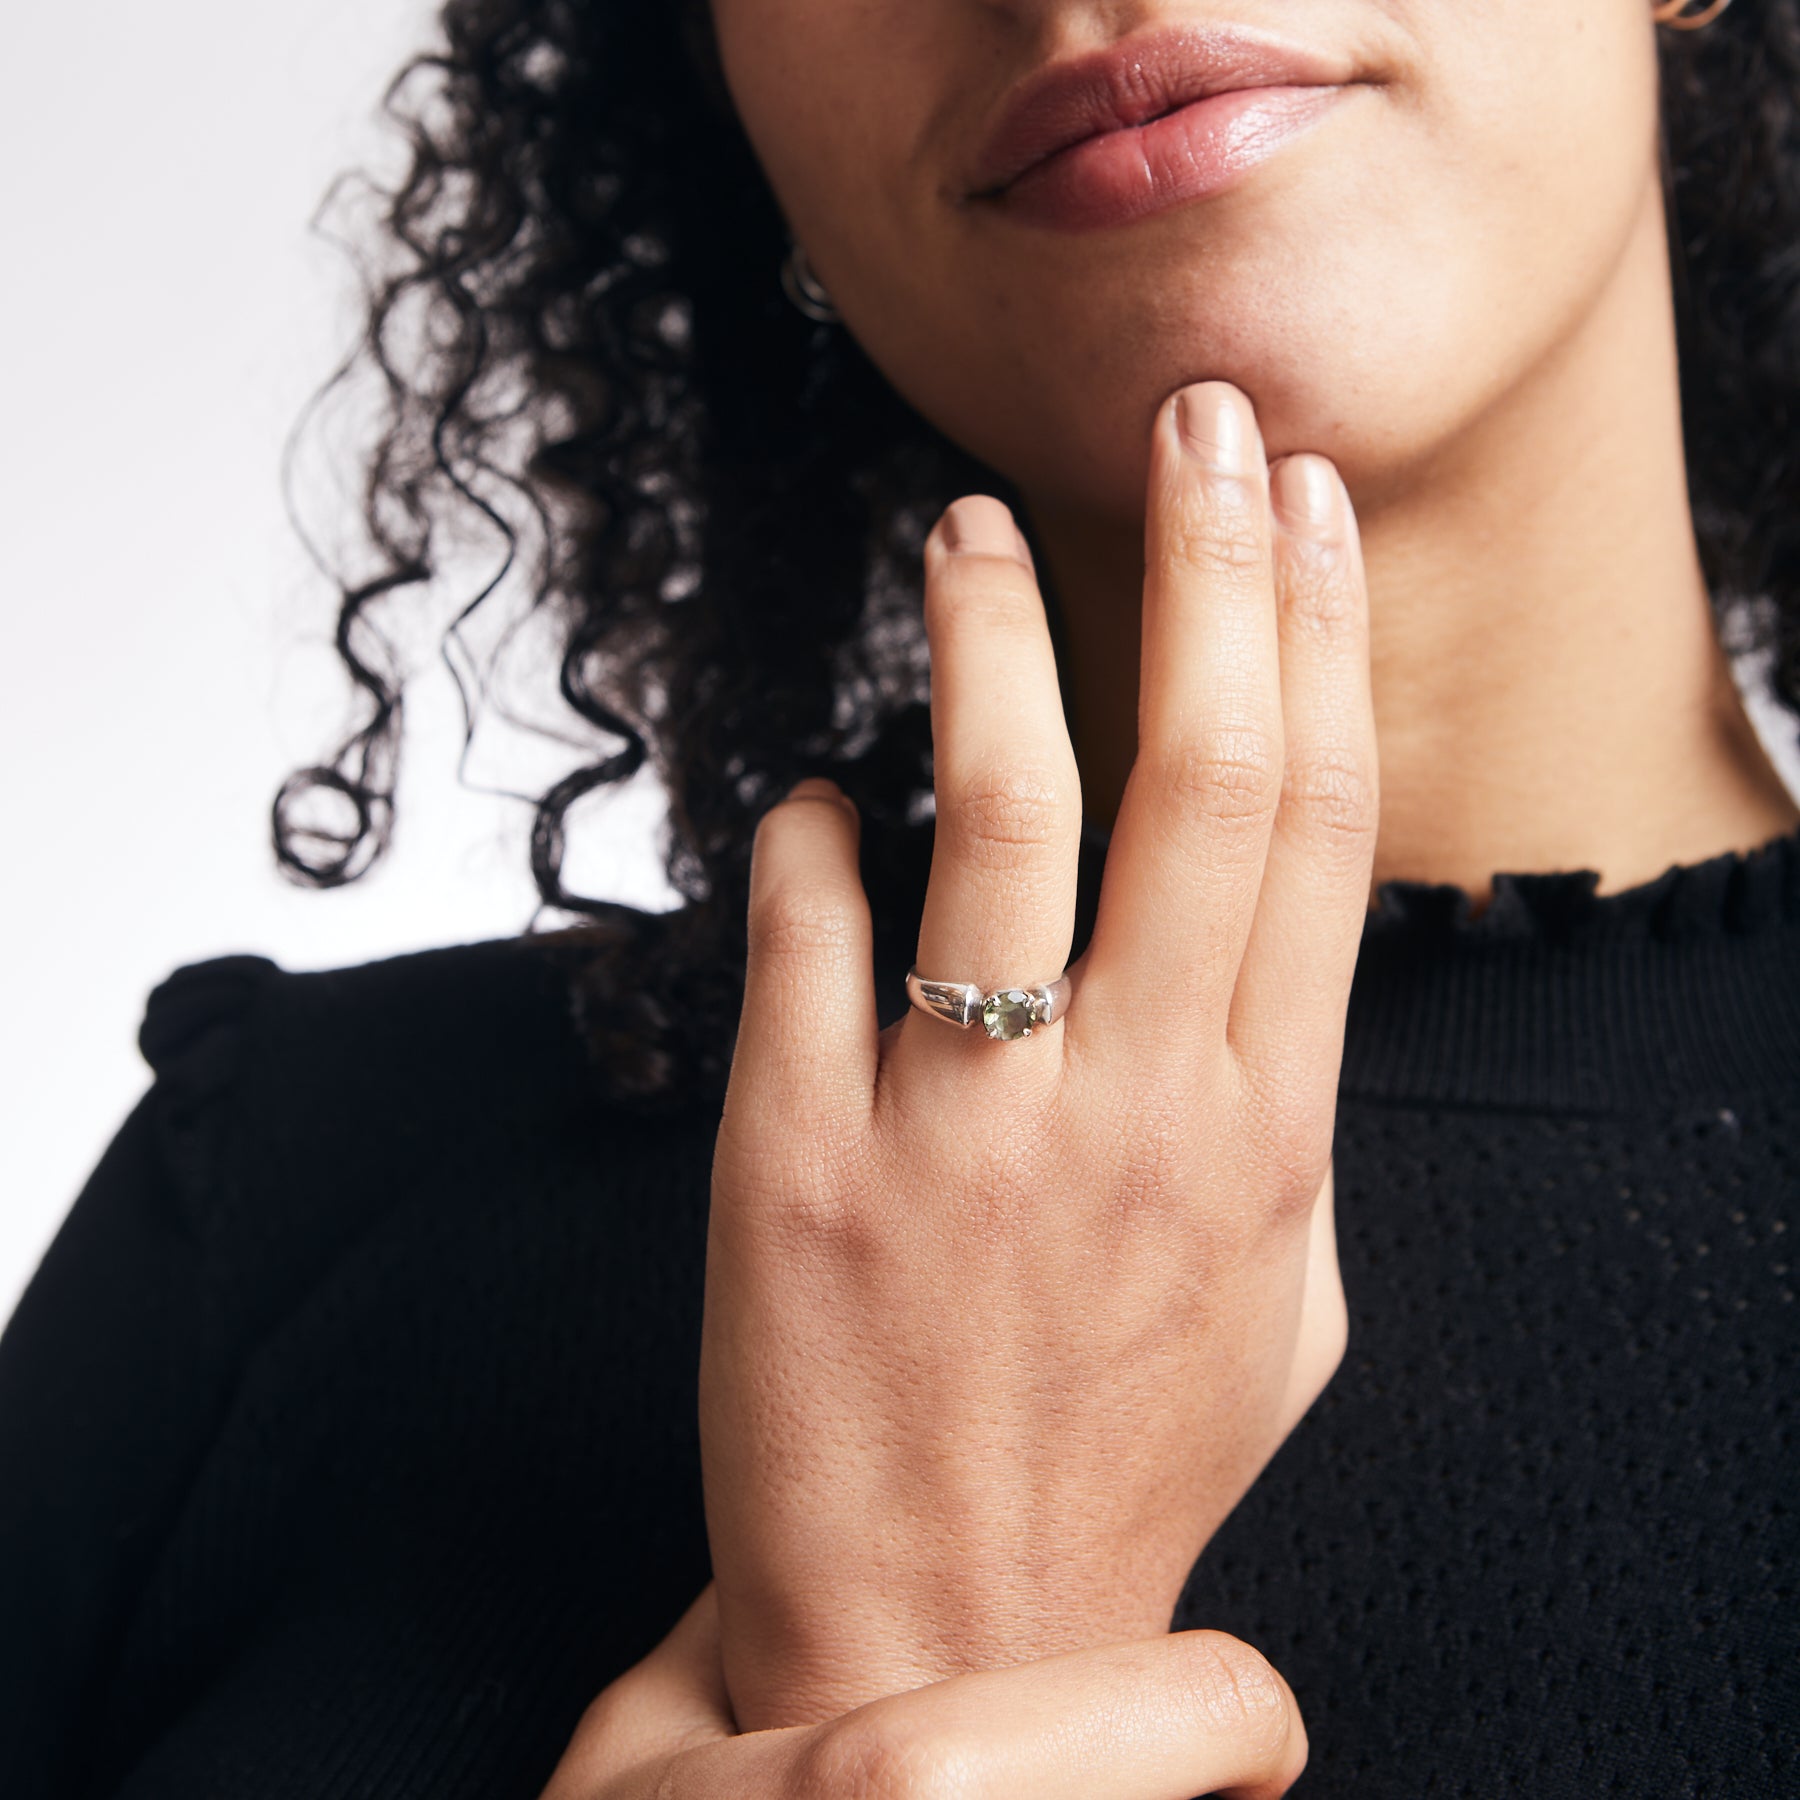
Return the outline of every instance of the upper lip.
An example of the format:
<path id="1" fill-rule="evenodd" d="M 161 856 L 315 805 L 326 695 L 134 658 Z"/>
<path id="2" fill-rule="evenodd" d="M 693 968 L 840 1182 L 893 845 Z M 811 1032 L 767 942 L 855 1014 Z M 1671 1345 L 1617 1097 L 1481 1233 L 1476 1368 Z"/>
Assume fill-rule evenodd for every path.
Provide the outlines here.
<path id="1" fill-rule="evenodd" d="M 975 159 L 964 186 L 967 198 L 993 198 L 1040 162 L 1091 137 L 1143 124 L 1214 94 L 1235 89 L 1280 85 L 1338 85 L 1351 78 L 1340 62 L 1321 53 L 1234 26 L 1210 25 L 1158 29 L 1127 36 L 1104 48 L 1050 63 L 1023 79 L 1002 101 L 998 120 Z"/>

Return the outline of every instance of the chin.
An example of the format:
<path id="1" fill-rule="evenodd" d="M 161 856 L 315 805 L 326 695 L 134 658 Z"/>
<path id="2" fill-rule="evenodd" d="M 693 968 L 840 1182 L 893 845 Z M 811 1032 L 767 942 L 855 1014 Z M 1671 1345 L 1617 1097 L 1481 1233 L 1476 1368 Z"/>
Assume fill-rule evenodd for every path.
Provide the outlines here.
<path id="1" fill-rule="evenodd" d="M 1471 403 L 1469 357 L 1407 359 L 1402 344 L 1389 353 L 1364 332 L 1360 356 L 1343 355 L 1336 335 L 1322 335 L 1316 345 L 1286 337 L 1263 343 L 1219 343 L 1196 352 L 1199 331 L 1165 340 L 1126 359 L 1092 358 L 1093 375 L 1081 380 L 1075 370 L 1022 382 L 1017 392 L 1036 397 L 1017 406 L 998 399 L 981 420 L 952 421 L 965 426 L 964 446 L 1040 505 L 1074 508 L 1123 525 L 1142 520 L 1151 428 L 1157 410 L 1176 389 L 1198 379 L 1225 379 L 1241 387 L 1254 403 L 1269 459 L 1306 449 L 1333 459 L 1354 495 L 1390 484 L 1456 429 Z"/>
<path id="2" fill-rule="evenodd" d="M 1478 256 L 1445 256 L 1443 247 L 1368 235 L 1353 241 L 1267 219 L 1259 238 L 1167 232 L 1133 246 L 1134 255 L 1056 269 L 1057 279 L 1024 281 L 1016 270 L 986 286 L 979 308 L 950 327 L 940 316 L 931 346 L 907 345 L 895 375 L 946 433 L 1042 505 L 1072 505 L 1122 522 L 1142 517 L 1150 428 L 1158 406 L 1179 387 L 1197 379 L 1230 379 L 1254 402 L 1270 458 L 1305 449 L 1331 457 L 1352 489 L 1384 486 L 1475 416 L 1530 328 L 1524 307 L 1507 303 L 1507 281 Z"/>

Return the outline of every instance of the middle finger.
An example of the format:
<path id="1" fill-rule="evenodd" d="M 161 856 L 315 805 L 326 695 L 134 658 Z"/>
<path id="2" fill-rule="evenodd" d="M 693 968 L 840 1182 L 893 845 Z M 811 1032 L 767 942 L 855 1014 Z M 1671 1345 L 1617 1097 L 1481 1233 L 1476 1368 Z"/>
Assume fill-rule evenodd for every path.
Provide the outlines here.
<path id="1" fill-rule="evenodd" d="M 1223 1047 L 1225 1018 L 1256 907 L 1281 785 L 1284 754 L 1267 465 L 1260 432 L 1247 397 L 1231 383 L 1210 380 L 1183 390 L 1159 411 L 1153 434 L 1147 513 L 1137 752 L 1109 846 L 1079 1013 L 1071 1012 L 1071 1029 L 1085 1041 L 1107 1041 L 1116 1033 L 1143 1042 L 1145 1020 L 1153 1020 L 1152 1047 L 1159 1058 L 1178 1045 Z"/>

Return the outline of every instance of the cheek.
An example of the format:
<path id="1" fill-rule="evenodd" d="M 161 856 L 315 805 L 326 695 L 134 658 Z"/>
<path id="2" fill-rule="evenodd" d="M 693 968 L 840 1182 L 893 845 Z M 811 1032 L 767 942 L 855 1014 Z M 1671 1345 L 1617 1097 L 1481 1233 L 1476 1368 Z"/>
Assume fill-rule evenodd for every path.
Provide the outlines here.
<path id="1" fill-rule="evenodd" d="M 714 0 L 713 18 L 722 64 L 734 104 L 781 210 L 835 293 L 846 262 L 875 267 L 903 258 L 907 243 L 930 228 L 932 208 L 921 188 L 915 150 L 927 110 L 953 80 L 963 47 L 957 21 L 970 11 L 964 0 Z"/>
<path id="2" fill-rule="evenodd" d="M 835 296 L 858 337 L 900 392 L 947 433 L 1041 504 L 1073 504 L 1124 519 L 1140 514 L 1149 421 L 1162 397 L 1187 379 L 1225 375 L 1255 398 L 1272 455 L 1306 446 L 1333 456 L 1356 492 L 1393 480 L 1494 402 L 1579 321 L 1617 263 L 1656 176 L 1654 45 L 1645 20 L 1610 3 L 1595 15 L 1523 0 L 1474 24 L 1436 8 L 1437 38 L 1422 30 L 1418 66 L 1392 81 L 1353 92 L 1317 130 L 1228 192 L 1117 231 L 1083 238 L 1024 231 L 983 216 L 946 213 L 909 237 L 905 213 L 837 219 Z"/>

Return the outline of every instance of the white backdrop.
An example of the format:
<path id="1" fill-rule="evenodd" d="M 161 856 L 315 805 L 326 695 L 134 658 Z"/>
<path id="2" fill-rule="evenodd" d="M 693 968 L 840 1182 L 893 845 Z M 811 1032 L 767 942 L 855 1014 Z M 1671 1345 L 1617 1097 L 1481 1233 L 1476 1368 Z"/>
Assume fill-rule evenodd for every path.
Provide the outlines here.
<path id="1" fill-rule="evenodd" d="M 149 1082 L 133 1041 L 147 991 L 179 962 L 237 950 L 264 952 L 290 968 L 335 966 L 411 949 L 518 932 L 533 913 L 523 808 L 456 785 L 460 716 L 448 678 L 434 671 L 411 694 L 393 859 L 349 889 L 300 891 L 277 876 L 267 846 L 269 801 L 286 771 L 323 753 L 349 715 L 328 645 L 334 598 L 289 527 L 278 486 L 282 443 L 307 399 L 350 343 L 359 317 L 349 265 L 307 226 L 334 174 L 351 164 L 393 168 L 393 140 L 375 120 L 381 88 L 432 26 L 424 0 L 313 0 L 301 8 L 196 0 L 112 4 L 17 7 L 8 18 L 9 99 L 0 113 L 0 206 L 6 245 L 0 293 L 0 507 L 4 507 L 6 596 L 0 608 L 4 991 L 0 1028 L 0 1319 L 4 1319 L 101 1149 Z M 668 905 L 651 852 L 658 794 L 639 785 L 571 842 L 571 885 Z M 516 758 L 492 752 L 475 776 L 532 789 L 542 760 L 527 743 Z"/>

